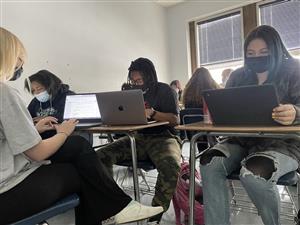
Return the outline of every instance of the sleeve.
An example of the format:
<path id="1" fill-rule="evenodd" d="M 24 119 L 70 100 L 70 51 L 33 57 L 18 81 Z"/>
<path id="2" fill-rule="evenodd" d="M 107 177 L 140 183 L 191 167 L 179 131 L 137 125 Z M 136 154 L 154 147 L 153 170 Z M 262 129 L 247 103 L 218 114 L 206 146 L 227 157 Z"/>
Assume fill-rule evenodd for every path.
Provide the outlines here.
<path id="1" fill-rule="evenodd" d="M 227 80 L 225 88 L 228 88 L 237 86 L 237 80 L 239 73 L 240 75 L 240 70 L 237 70 L 233 71 L 229 77 L 229 79 Z"/>
<path id="2" fill-rule="evenodd" d="M 300 124 L 300 63 L 296 63 L 296 66 L 293 72 L 289 81 L 289 95 L 291 99 L 291 103 L 293 104 L 296 111 L 296 117 L 293 123 L 295 125 L 296 125 Z"/>
<path id="3" fill-rule="evenodd" d="M 1 85 L 1 96 L 0 119 L 2 124 L 5 137 L 8 143 L 8 145 L 14 155 L 19 154 L 31 148 L 36 145 L 41 141 L 41 137 L 33 124 L 32 119 L 25 105 L 16 90 L 5 85 Z"/>
<path id="4" fill-rule="evenodd" d="M 172 113 L 176 115 L 180 114 L 179 113 L 179 108 L 177 96 L 176 91 L 171 88 L 168 85 L 161 94 L 162 93 L 160 97 L 161 101 L 160 102 L 159 108 L 154 110 L 156 110 L 166 113 Z"/>

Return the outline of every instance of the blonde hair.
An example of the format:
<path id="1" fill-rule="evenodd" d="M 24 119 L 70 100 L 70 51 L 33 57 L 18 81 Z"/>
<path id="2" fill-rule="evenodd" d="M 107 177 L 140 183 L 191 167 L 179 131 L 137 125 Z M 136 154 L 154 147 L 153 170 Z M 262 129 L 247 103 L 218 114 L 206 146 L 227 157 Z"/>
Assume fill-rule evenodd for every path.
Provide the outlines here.
<path id="1" fill-rule="evenodd" d="M 26 51 L 21 41 L 13 34 L 7 30 L 1 27 L 0 28 L 0 80 L 2 81 L 6 81 L 8 80 L 12 77 L 17 66 L 21 66 L 20 62 L 24 63 L 26 56 Z"/>

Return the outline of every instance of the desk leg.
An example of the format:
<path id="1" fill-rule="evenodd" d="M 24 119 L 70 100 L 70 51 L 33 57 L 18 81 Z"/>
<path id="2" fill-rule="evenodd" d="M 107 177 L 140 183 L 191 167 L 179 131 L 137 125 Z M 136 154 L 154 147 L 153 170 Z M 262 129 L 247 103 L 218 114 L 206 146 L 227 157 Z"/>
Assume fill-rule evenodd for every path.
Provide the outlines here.
<path id="1" fill-rule="evenodd" d="M 189 196 L 189 225 L 194 225 L 195 215 L 194 217 L 195 190 L 195 169 L 196 151 L 197 147 L 196 146 L 196 142 L 198 138 L 206 134 L 206 133 L 201 132 L 203 133 L 198 133 L 193 136 L 190 143 L 190 177 Z"/>
<path id="2" fill-rule="evenodd" d="M 140 202 L 139 186 L 138 182 L 137 167 L 137 161 L 136 144 L 135 139 L 133 135 L 134 134 L 128 133 L 127 136 L 129 137 L 131 146 L 132 159 L 133 171 L 134 189 L 135 200 L 139 202 Z"/>
<path id="3" fill-rule="evenodd" d="M 128 138 L 129 136 L 131 146 L 132 154 L 132 158 L 133 172 L 134 190 L 135 200 L 139 202 L 140 202 L 140 195 L 138 179 L 137 170 L 137 161 L 136 144 L 135 139 L 132 133 L 127 133 Z M 142 222 L 138 220 L 137 225 L 142 225 Z"/>

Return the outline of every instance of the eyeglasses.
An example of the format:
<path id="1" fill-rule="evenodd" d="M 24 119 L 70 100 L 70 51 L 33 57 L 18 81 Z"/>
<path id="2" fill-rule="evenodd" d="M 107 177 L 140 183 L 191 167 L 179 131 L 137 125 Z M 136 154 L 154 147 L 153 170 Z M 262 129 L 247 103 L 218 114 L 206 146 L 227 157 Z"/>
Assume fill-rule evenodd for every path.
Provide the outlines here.
<path id="1" fill-rule="evenodd" d="M 135 85 L 143 85 L 144 83 L 143 79 L 141 78 L 139 78 L 135 80 L 130 80 L 130 84 Z"/>

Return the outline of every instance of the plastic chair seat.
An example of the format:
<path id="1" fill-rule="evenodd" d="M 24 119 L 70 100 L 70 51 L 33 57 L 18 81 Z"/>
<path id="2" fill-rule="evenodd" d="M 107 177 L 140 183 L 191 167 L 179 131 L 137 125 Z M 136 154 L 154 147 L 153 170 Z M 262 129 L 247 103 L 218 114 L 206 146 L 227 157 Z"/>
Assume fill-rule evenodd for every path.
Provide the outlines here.
<path id="1" fill-rule="evenodd" d="M 9 225 L 34 225 L 42 222 L 52 217 L 67 211 L 79 205 L 80 199 L 79 201 L 79 197 L 77 194 L 73 194 L 64 198 L 56 203 L 52 206 L 42 211 L 31 216 L 11 224 Z"/>

